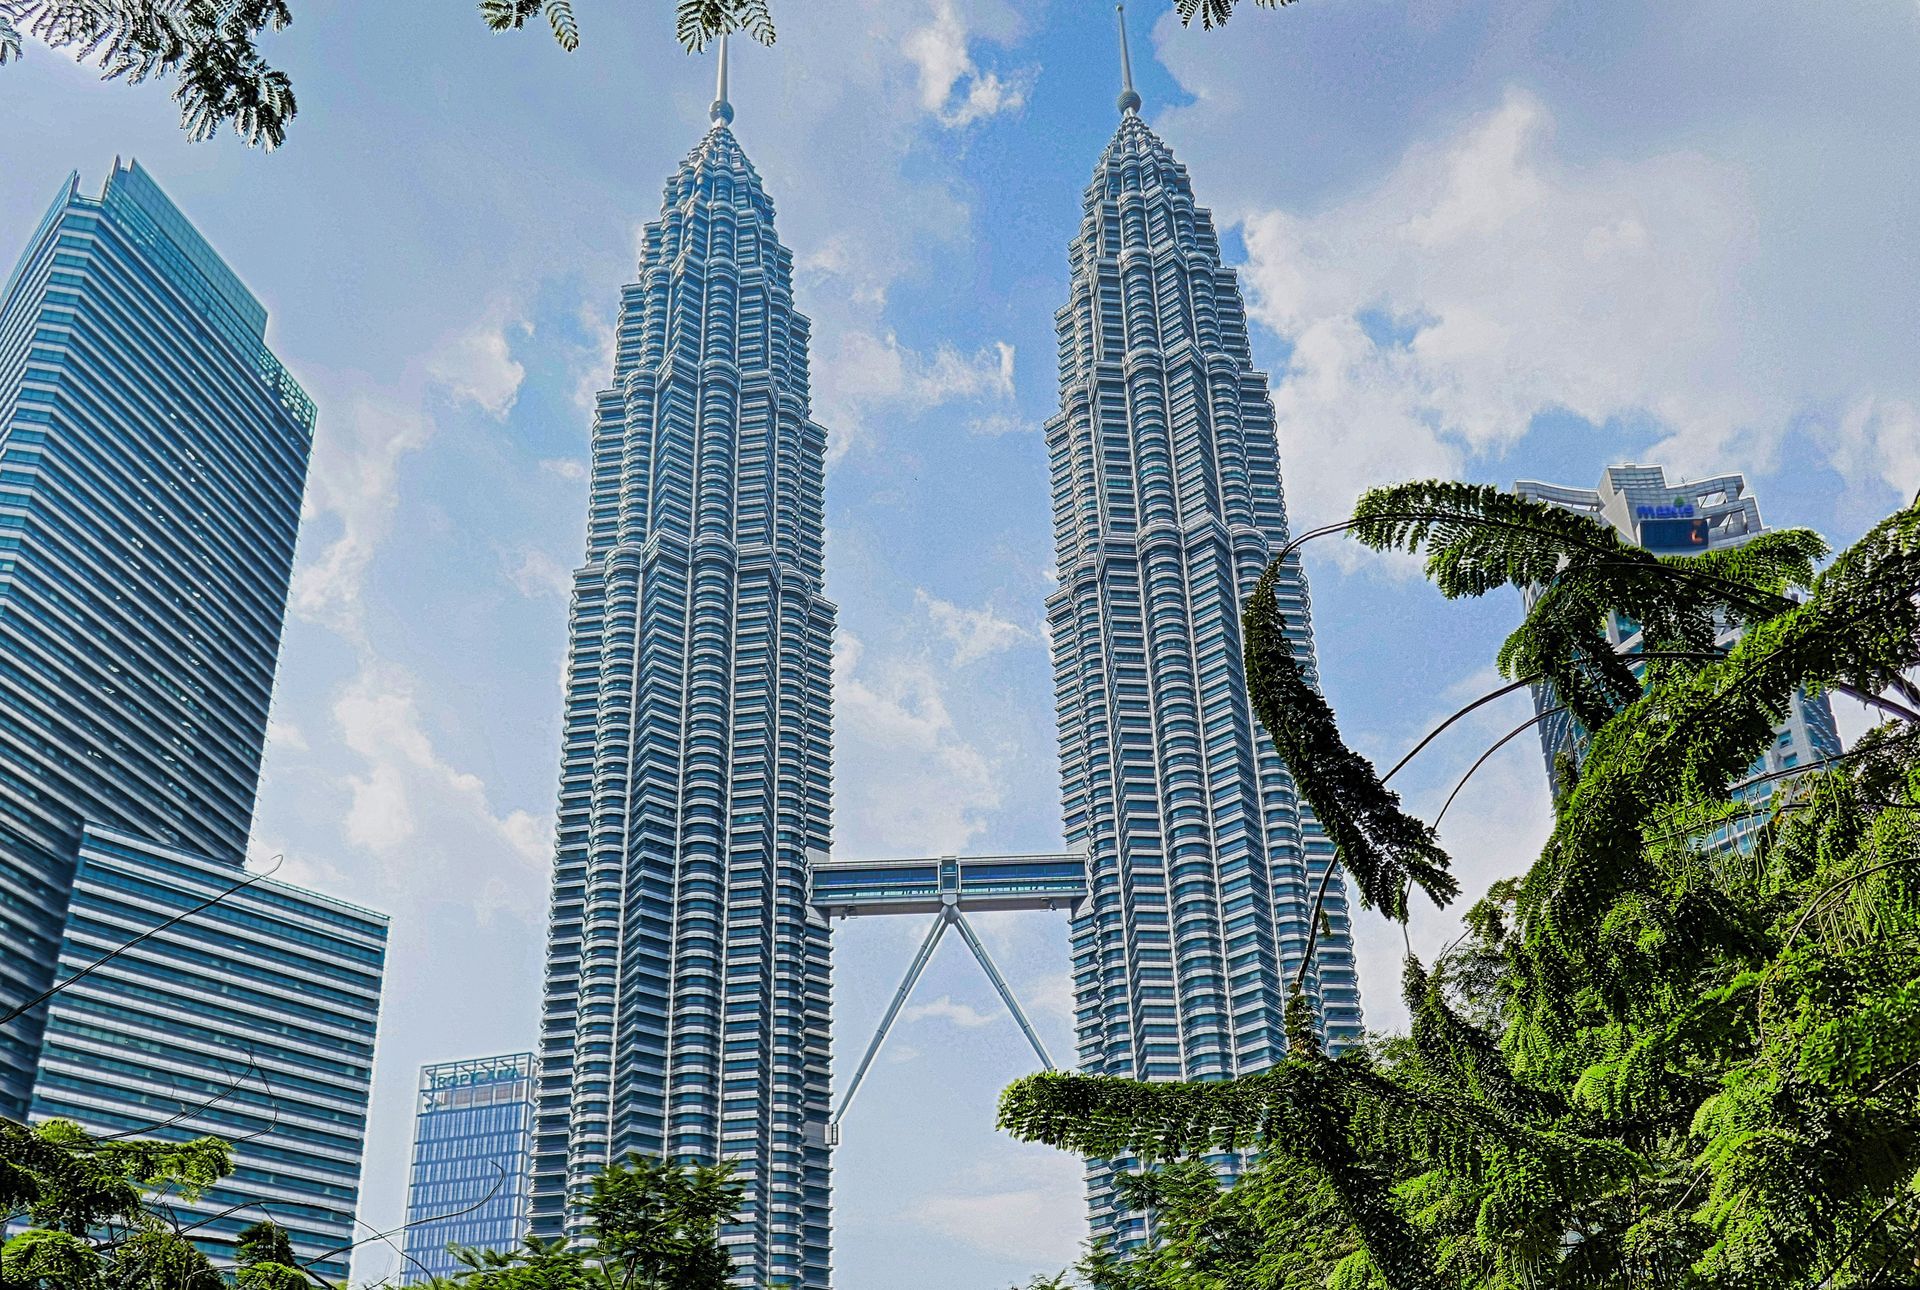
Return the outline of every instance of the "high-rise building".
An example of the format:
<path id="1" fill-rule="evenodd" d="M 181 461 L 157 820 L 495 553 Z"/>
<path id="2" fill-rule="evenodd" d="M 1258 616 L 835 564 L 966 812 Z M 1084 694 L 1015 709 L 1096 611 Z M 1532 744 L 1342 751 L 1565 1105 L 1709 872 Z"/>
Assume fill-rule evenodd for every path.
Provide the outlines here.
<path id="1" fill-rule="evenodd" d="M 613 383 L 595 402 L 586 558 L 575 574 L 535 1138 L 533 1230 L 544 1237 L 579 1229 L 566 1201 L 607 1164 L 635 1152 L 684 1160 L 736 1160 L 747 1190 L 739 1221 L 722 1231 L 746 1285 L 827 1287 L 829 929 L 808 901 L 809 851 L 827 849 L 830 805 L 830 642 L 836 611 L 822 592 L 825 431 L 809 418 L 808 321 L 794 309 L 791 254 L 775 236 L 773 206 L 730 127 L 723 47 L 712 125 L 667 184 L 660 217 L 644 229 L 638 278 L 622 292 Z"/>
<path id="2" fill-rule="evenodd" d="M 1744 475 L 1733 473 L 1696 481 L 1667 481 L 1663 467 L 1628 464 L 1607 468 L 1596 490 L 1520 480 L 1514 488 L 1518 495 L 1590 516 L 1632 543 L 1660 555 L 1685 555 L 1740 546 L 1765 530 L 1757 501 L 1747 493 Z M 1735 787 L 1736 796 L 1754 801 L 1756 809 L 1724 827 L 1713 841 L 1743 849 L 1767 820 L 1763 805 L 1778 786 L 1779 773 L 1817 764 L 1841 753 L 1841 742 L 1828 699 L 1795 691 L 1772 746 L 1750 768 L 1751 787 Z M 1562 710 L 1551 686 L 1532 687 L 1549 784 L 1558 792 L 1563 757 L 1577 766 L 1585 755 L 1590 734 L 1568 713 Z M 1630 654 L 1641 649 L 1640 625 L 1614 613 L 1604 627 L 1608 641 L 1618 650 Z M 1722 647 L 1738 639 L 1739 631 L 1731 626 L 1719 634 Z M 1532 588 L 1523 596 L 1530 611 L 1540 591 Z"/>
<path id="3" fill-rule="evenodd" d="M 236 1171 L 193 1203 L 169 1201 L 212 1254 L 227 1252 L 237 1229 L 266 1216 L 282 1223 L 321 1276 L 344 1277 L 353 1227 L 387 919 L 243 870 L 316 409 L 265 345 L 266 311 L 138 164 L 116 164 L 99 198 L 85 197 L 70 176 L 0 294 L 0 947 L 0 1115 L 73 1119 L 94 1132 L 179 1139 L 209 1132 L 234 1142 Z M 10 1017 L 60 982 L 60 993 Z"/>
<path id="4" fill-rule="evenodd" d="M 297 1254 L 330 1282 L 344 1282 L 353 1242 L 377 1018 L 388 928 L 386 917 L 267 878 L 252 880 L 240 868 L 90 824 L 83 832 L 56 976 L 69 984 L 51 999 L 31 1109 L 31 1120 L 70 1119 L 99 1134 L 184 1140 L 211 1134 L 234 1145 L 234 1172 L 193 1199 L 158 1197 L 196 1243 L 217 1260 L 230 1260 L 237 1232 L 266 1217 L 286 1228 Z"/>
<path id="5" fill-rule="evenodd" d="M 70 176 L 0 293 L 0 946 L 0 1016 L 42 993 L 52 982 L 84 827 L 93 824 L 238 867 L 249 832 L 314 418 L 314 406 L 264 344 L 265 310 L 137 164 L 116 165 L 99 199 L 83 196 Z M 0 1027 L 0 1115 L 24 1116 L 46 1010 L 39 1007 Z"/>
<path id="6" fill-rule="evenodd" d="M 411 1285 L 454 1274 L 463 1266 L 450 1251 L 451 1245 L 501 1251 L 518 1247 L 527 1236 L 534 1095 L 534 1057 L 530 1052 L 428 1065 L 422 1068 L 408 1199 L 401 1284 Z"/>
<path id="7" fill-rule="evenodd" d="M 1211 214 L 1197 205 L 1185 169 L 1144 121 L 1125 61 L 1119 125 L 1096 166 L 1070 252 L 1071 297 L 1057 315 L 1062 405 L 1047 424 L 1059 584 L 1049 601 L 1067 844 L 1086 849 L 1089 898 L 1071 929 L 1081 1071 L 1150 1080 L 1213 1080 L 1255 1073 L 1285 1058 L 1284 1012 L 1292 977 L 1306 951 L 1309 907 L 1334 851 L 1249 706 L 1239 613 L 1266 565 L 1288 542 L 1272 405 L 1265 376 L 1254 368 L 1243 301 L 1234 271 L 1224 266 Z M 1325 906 L 1327 927 L 1304 978 L 1328 1047 L 1337 1050 L 1363 1035 L 1346 895 L 1336 870 Z M 1093 1237 L 1125 1246 L 1145 1236 L 1145 1217 L 1116 1207 L 1109 1178 L 1128 1162 L 1095 1162 L 1088 1172 Z M 1295 653 L 1310 680 L 1317 678 L 1305 574 L 1294 555 L 1282 567 L 1278 596 Z"/>

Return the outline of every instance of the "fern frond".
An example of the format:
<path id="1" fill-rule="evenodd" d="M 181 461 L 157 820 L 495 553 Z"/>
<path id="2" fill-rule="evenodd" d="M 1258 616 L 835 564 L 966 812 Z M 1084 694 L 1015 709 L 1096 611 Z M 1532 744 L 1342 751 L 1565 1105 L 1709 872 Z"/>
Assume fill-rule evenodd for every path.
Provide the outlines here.
<path id="1" fill-rule="evenodd" d="M 573 13 L 571 0 L 546 0 L 545 12 L 557 42 L 565 51 L 572 52 L 577 49 L 579 42 L 578 28 Z"/>
<path id="2" fill-rule="evenodd" d="M 541 12 L 542 0 L 480 0 L 479 10 L 488 27 L 495 31 L 519 30 L 532 18 Z"/>
<path id="3" fill-rule="evenodd" d="M 1243 611 L 1244 657 L 1251 702 L 1282 760 L 1333 843 L 1338 863 L 1355 880 L 1362 902 L 1399 921 L 1406 919 L 1408 885 L 1418 886 L 1437 905 L 1445 905 L 1459 890 L 1431 827 L 1401 810 L 1398 795 L 1383 785 L 1373 765 L 1343 743 L 1331 707 L 1309 682 L 1293 652 L 1275 592 L 1281 566 L 1278 558 L 1264 573 Z"/>

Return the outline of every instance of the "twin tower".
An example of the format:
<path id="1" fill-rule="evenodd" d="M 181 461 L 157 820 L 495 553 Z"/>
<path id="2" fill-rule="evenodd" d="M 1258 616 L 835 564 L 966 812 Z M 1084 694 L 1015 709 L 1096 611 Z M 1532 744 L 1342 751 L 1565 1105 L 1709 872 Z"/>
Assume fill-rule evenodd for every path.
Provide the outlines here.
<path id="1" fill-rule="evenodd" d="M 575 1229 L 567 1197 L 627 1153 L 738 1162 L 746 1203 L 725 1237 L 745 1285 L 827 1290 L 830 1258 L 830 913 L 812 886 L 830 848 L 832 602 L 824 594 L 825 430 L 809 416 L 809 321 L 795 309 L 792 253 L 776 239 L 773 206 L 731 128 L 723 47 L 711 127 L 668 182 L 659 218 L 645 228 L 638 278 L 622 291 L 613 382 L 595 401 L 586 557 L 575 574 L 535 1134 L 533 1231 L 547 1237 Z M 1059 587 L 1047 600 L 1059 724 L 1064 837 L 1083 865 L 1070 918 L 1080 1070 L 1143 1079 L 1217 1079 L 1258 1071 L 1283 1057 L 1285 991 L 1306 947 L 1309 899 L 1333 851 L 1249 708 L 1238 609 L 1287 533 L 1271 398 L 1251 359 L 1243 299 L 1184 169 L 1142 119 L 1128 73 L 1119 122 L 1085 193 L 1067 303 L 1058 313 L 1060 409 L 1047 423 Z M 1336 876 L 1308 985 L 1330 1047 L 1358 1039 L 1362 1023 L 1344 897 Z M 1112 1161 L 1088 1165 L 1093 1235 L 1125 1243 L 1143 1230 L 1111 1197 Z M 1298 657 L 1314 676 L 1305 576 L 1294 564 L 1280 583 Z"/>

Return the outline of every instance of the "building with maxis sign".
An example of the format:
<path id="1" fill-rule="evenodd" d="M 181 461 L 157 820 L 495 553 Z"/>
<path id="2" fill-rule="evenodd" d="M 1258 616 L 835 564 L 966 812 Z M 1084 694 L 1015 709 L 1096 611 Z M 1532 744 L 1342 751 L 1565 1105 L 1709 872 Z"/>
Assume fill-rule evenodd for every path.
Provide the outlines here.
<path id="1" fill-rule="evenodd" d="M 1747 492 L 1743 474 L 1727 474 L 1696 481 L 1668 481 L 1662 467 L 1627 464 L 1607 468 L 1595 490 L 1533 481 L 1519 481 L 1514 491 L 1521 496 L 1584 514 L 1614 529 L 1625 540 L 1664 557 L 1737 547 L 1765 531 L 1757 500 Z M 1841 743 L 1828 698 L 1795 691 L 1771 748 L 1751 767 L 1752 789 L 1735 788 L 1735 795 L 1763 804 L 1779 786 L 1779 772 L 1815 765 L 1840 753 Z M 1559 792 L 1557 767 L 1564 757 L 1576 764 L 1584 757 L 1589 733 L 1567 712 L 1544 716 L 1539 727 L 1548 780 Z M 1605 627 L 1607 639 L 1619 651 L 1630 653 L 1640 648 L 1640 626 L 1615 613 Z M 1718 844 L 1743 847 L 1767 819 L 1763 811 L 1740 818 L 1715 837 Z M 1559 705 L 1551 686 L 1534 686 L 1535 713 L 1544 715 Z M 1729 628 L 1719 636 L 1722 648 L 1738 639 L 1738 631 Z M 1531 589 L 1524 598 L 1530 610 L 1539 592 Z"/>
<path id="2" fill-rule="evenodd" d="M 534 1093 L 534 1057 L 530 1052 L 427 1065 L 421 1069 L 400 1283 L 410 1286 L 453 1275 L 464 1267 L 449 1249 L 456 1245 L 484 1250 L 518 1249 L 528 1233 Z"/>

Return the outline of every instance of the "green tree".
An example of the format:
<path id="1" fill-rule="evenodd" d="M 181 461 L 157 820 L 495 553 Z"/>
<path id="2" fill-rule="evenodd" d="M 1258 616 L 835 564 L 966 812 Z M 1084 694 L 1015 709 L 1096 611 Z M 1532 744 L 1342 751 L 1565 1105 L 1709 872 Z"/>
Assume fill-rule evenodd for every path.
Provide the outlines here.
<path id="1" fill-rule="evenodd" d="M 568 1249 L 565 1242 L 531 1239 L 512 1252 L 459 1249 L 455 1252 L 467 1269 L 453 1280 L 463 1290 L 724 1290 L 733 1271 L 732 1259 L 719 1241 L 719 1228 L 737 1213 L 743 1190 L 730 1163 L 685 1165 L 637 1154 L 604 1170 L 595 1178 L 591 1190 L 574 1201 L 586 1216 L 588 1240 L 582 1249 Z"/>
<path id="2" fill-rule="evenodd" d="M 54 1120 L 35 1127 L 0 1118 L 0 1202 L 12 1220 L 25 1219 L 30 1226 L 0 1247 L 0 1284 L 8 1290 L 222 1290 L 223 1282 L 210 1263 L 155 1207 L 152 1197 L 163 1191 L 189 1201 L 232 1169 L 228 1145 L 210 1137 L 180 1143 L 95 1138 L 70 1121 Z"/>
<path id="3" fill-rule="evenodd" d="M 297 108 L 289 77 L 265 63 L 256 43 L 264 31 L 282 29 L 293 20 L 286 0 L 0 0 L 0 65 L 22 55 L 24 38 L 30 37 L 98 66 L 104 78 L 138 83 L 151 78 L 173 78 L 183 126 L 191 139 L 202 140 L 229 124 L 248 142 L 278 147 Z"/>
<path id="4" fill-rule="evenodd" d="M 1636 1285 L 1823 1289 L 1911 1286 L 1920 1280 L 1920 718 L 1906 674 L 1920 662 L 1920 508 L 1892 515 L 1815 576 L 1824 545 L 1809 533 L 1777 533 L 1730 552 L 1663 559 L 1624 544 L 1599 525 L 1489 488 L 1421 483 L 1368 493 L 1346 527 L 1370 547 L 1425 552 L 1429 576 L 1449 598 L 1527 585 L 1544 591 L 1498 657 L 1514 683 L 1546 683 L 1592 734 L 1582 765 L 1568 768 L 1551 838 L 1526 874 L 1496 885 L 1468 914 L 1469 935 L 1430 966 L 1409 957 L 1403 985 L 1413 1024 L 1406 1038 L 1329 1058 L 1302 1004 L 1290 1010 L 1290 1058 L 1264 1074 L 1189 1086 L 1050 1074 L 1019 1082 L 1003 1095 L 1001 1123 L 1017 1135 L 1090 1154 L 1176 1161 L 1212 1151 L 1259 1149 L 1265 1160 L 1228 1197 L 1269 1171 L 1295 1171 L 1326 1204 L 1331 1244 L 1262 1262 L 1287 1209 L 1244 1204 L 1258 1237 L 1251 1247 L 1220 1241 L 1178 1216 L 1215 1211 L 1177 1200 L 1159 1246 L 1132 1261 L 1166 1287 L 1195 1286 L 1195 1258 L 1215 1249 L 1236 1269 L 1221 1285 L 1467 1290 Z M 1266 583 L 1247 606 L 1245 639 L 1253 701 L 1366 903 L 1401 918 L 1409 885 L 1445 901 L 1444 862 L 1279 653 L 1280 614 Z M 1860 695 L 1891 718 L 1832 763 L 1778 778 L 1771 801 L 1732 792 L 1769 744 L 1796 687 Z M 1645 624 L 1646 658 L 1618 657 L 1598 629 L 1610 611 Z M 1730 828 L 1749 815 L 1765 818 L 1750 847 L 1730 844 Z M 1745 627 L 1730 649 L 1714 644 L 1725 623 Z"/>
<path id="5" fill-rule="evenodd" d="M 282 144 L 298 106 L 289 76 L 266 63 L 257 43 L 264 33 L 283 29 L 293 21 L 289 0 L 0 0 L 0 66 L 20 57 L 28 37 L 99 67 L 103 78 L 137 83 L 153 78 L 172 78 L 183 129 L 196 141 L 208 138 L 229 125 L 248 143 L 273 148 Z M 769 0 L 675 0 L 676 37 L 688 52 L 697 52 L 722 35 L 739 32 L 770 46 L 777 36 Z M 514 31 L 542 18 L 560 47 L 572 52 L 582 37 L 572 0 L 478 0 L 481 17 L 494 31 Z M 1182 22 L 1214 28 L 1229 19 L 1239 0 L 1175 0 Z M 1278 7 L 1294 0 L 1254 0 L 1261 7 Z"/>
<path id="6" fill-rule="evenodd" d="M 1072 1272 L 1033 1280 L 1026 1290 L 1183 1290 L 1316 1290 L 1358 1245 L 1325 1183 L 1287 1156 L 1271 1156 L 1252 1167 L 1231 1187 L 1222 1187 L 1215 1169 L 1200 1161 L 1182 1161 L 1118 1178 L 1121 1203 L 1152 1215 L 1152 1237 L 1145 1248 L 1124 1259 L 1103 1248 L 1091 1249 Z"/>
<path id="7" fill-rule="evenodd" d="M 240 1232 L 236 1244 L 236 1290 L 306 1290 L 313 1285 L 300 1265 L 286 1230 L 270 1220 L 252 1224 Z"/>

